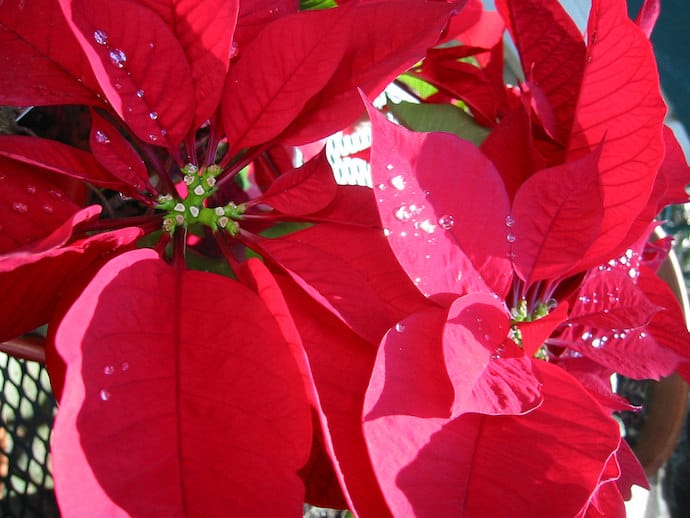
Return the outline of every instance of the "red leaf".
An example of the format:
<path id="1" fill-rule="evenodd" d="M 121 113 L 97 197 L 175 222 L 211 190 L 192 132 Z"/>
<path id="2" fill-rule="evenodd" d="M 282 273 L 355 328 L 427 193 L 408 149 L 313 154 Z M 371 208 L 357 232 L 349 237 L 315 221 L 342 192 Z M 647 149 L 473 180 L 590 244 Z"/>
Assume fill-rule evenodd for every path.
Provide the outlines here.
<path id="1" fill-rule="evenodd" d="M 69 238 L 75 225 L 80 222 L 95 217 L 98 213 L 97 207 L 91 207 L 76 214 L 43 240 L 15 252 L 0 256 L 0 288 L 3 292 L 11 295 L 11 303 L 4 304 L 0 324 L 0 341 L 12 338 L 32 330 L 48 321 L 65 292 L 96 265 L 103 262 L 110 256 L 131 246 L 142 234 L 138 228 L 129 228 L 97 235 L 63 246 L 64 242 Z"/>
<path id="2" fill-rule="evenodd" d="M 659 167 L 665 154 L 662 129 L 666 109 L 659 91 L 659 79 L 651 46 L 645 35 L 627 16 L 626 4 L 623 0 L 593 1 L 588 28 L 588 55 L 567 154 L 569 160 L 583 157 L 600 145 L 602 149 L 599 164 L 601 192 L 604 210 L 604 217 L 598 238 L 589 248 L 585 256 L 587 262 L 603 263 L 610 258 L 611 249 L 624 239 L 639 213 L 645 208 Z"/>
<path id="3" fill-rule="evenodd" d="M 592 271 L 585 278 L 580 287 L 577 298 L 573 304 L 569 316 L 569 323 L 586 325 L 596 329 L 626 329 L 639 328 L 646 325 L 661 308 L 649 301 L 645 294 L 634 282 L 628 274 L 616 269 L 609 271 Z"/>
<path id="4" fill-rule="evenodd" d="M 91 125 L 89 143 L 92 152 L 96 160 L 114 176 L 119 179 L 127 186 L 129 191 L 140 192 L 146 191 L 155 192 L 149 181 L 148 171 L 144 162 L 131 144 L 112 124 L 92 110 L 91 115 Z"/>
<path id="5" fill-rule="evenodd" d="M 56 141 L 35 137 L 9 135 L 0 137 L 0 156 L 7 157 L 23 163 L 35 166 L 67 176 L 84 180 L 101 187 L 118 189 L 122 186 L 122 182 L 109 174 L 101 167 L 92 154 Z"/>
<path id="6" fill-rule="evenodd" d="M 510 329 L 509 317 L 505 309 L 505 305 L 493 296 L 480 293 L 473 293 L 457 299 L 448 310 L 448 319 L 443 330 L 443 351 L 449 377 L 455 392 L 451 416 L 455 417 L 468 412 L 497 415 L 526 413 L 540 404 L 540 384 L 534 377 L 529 359 L 523 356 L 503 359 L 500 353 Z"/>
<path id="7" fill-rule="evenodd" d="M 185 137 L 191 126 L 195 111 L 192 73 L 183 50 L 171 30 L 160 17 L 148 8 L 130 0 L 101 0 L 88 2 L 84 0 L 60 0 L 63 11 L 74 33 L 87 56 L 97 78 L 112 107 L 140 139 L 153 144 L 175 146 Z"/>
<path id="8" fill-rule="evenodd" d="M 580 160 L 542 170 L 528 178 L 517 191 L 513 204 L 512 216 L 514 223 L 508 238 L 512 243 L 513 262 L 517 273 L 528 285 L 535 281 L 562 276 L 573 271 L 573 265 L 599 236 L 602 212 L 596 165 L 599 154 L 594 152 Z M 597 264 L 585 264 L 589 267 Z"/>
<path id="9" fill-rule="evenodd" d="M 80 47 L 57 4 L 52 0 L 7 0 L 0 3 L 0 45 L 3 50 L 3 64 L 0 68 L 0 104 L 22 106 L 60 104 L 75 104 L 102 105 L 99 86 Z"/>
<path id="10" fill-rule="evenodd" d="M 581 292 L 582 305 L 575 304 L 574 311 L 589 311 L 589 319 L 582 314 L 583 324 L 567 327 L 561 339 L 571 349 L 589 358 L 612 371 L 634 379 L 658 379 L 671 373 L 682 356 L 690 356 L 690 341 L 678 303 L 670 289 L 648 268 L 639 266 L 644 275 L 640 275 L 638 282 L 644 296 L 629 286 L 619 285 L 615 276 L 599 285 L 605 292 Z M 646 325 L 642 322 L 635 322 L 636 318 L 646 319 L 655 308 L 667 308 L 653 315 L 651 321 Z M 642 308 L 630 308 L 630 315 L 626 316 L 625 307 L 634 305 L 638 300 Z M 623 306 L 619 312 L 616 307 L 620 302 Z M 597 315 L 595 309 L 601 309 L 603 314 Z M 609 313 L 604 313 L 603 309 L 609 309 Z M 627 322 L 634 326 L 624 326 Z M 602 323 L 602 327 L 594 326 Z M 593 325 L 589 325 L 590 318 Z"/>
<path id="11" fill-rule="evenodd" d="M 248 45 L 261 31 L 264 27 L 272 21 L 286 15 L 297 13 L 299 10 L 299 0 L 253 0 L 250 2 L 240 2 L 240 7 L 236 30 L 234 35 L 238 53 L 241 53 Z"/>
<path id="12" fill-rule="evenodd" d="M 654 315 L 647 329 L 659 346 L 664 349 L 673 351 L 684 359 L 690 358 L 690 334 L 686 326 L 686 318 L 675 294 L 668 284 L 660 279 L 653 270 L 643 264 L 640 268 L 639 285 L 651 303 L 664 309 Z"/>
<path id="13" fill-rule="evenodd" d="M 369 107 L 373 134 L 371 172 L 380 216 L 391 247 L 407 274 L 424 294 L 457 293 L 492 290 L 500 296 L 504 296 L 512 278 L 508 250 L 506 219 L 509 213 L 509 201 L 498 172 L 474 145 L 449 134 L 437 133 L 415 133 L 389 122 L 373 108 Z"/>
<path id="14" fill-rule="evenodd" d="M 530 81 L 535 83 L 548 99 L 557 121 L 557 140 L 564 144 L 570 134 L 585 63 L 585 47 L 579 30 L 560 3 L 556 0 L 525 0 L 518 2 L 509 2 L 505 0 L 497 0 L 496 6 L 506 22 L 518 50 L 525 75 Z"/>
<path id="15" fill-rule="evenodd" d="M 78 206 L 72 202 L 45 172 L 35 167 L 0 156 L 0 253 L 7 253 L 48 235 L 78 210 Z"/>
<path id="16" fill-rule="evenodd" d="M 156 12 L 169 26 L 176 36 L 186 56 L 191 69 L 192 79 L 195 96 L 195 114 L 192 128 L 197 128 L 212 116 L 219 104 L 226 75 L 229 67 L 232 50 L 233 34 L 239 9 L 238 0 L 184 0 L 180 1 L 164 0 L 146 0 L 141 2 Z"/>
<path id="17" fill-rule="evenodd" d="M 358 515 L 386 518 L 390 515 L 376 480 L 366 446 L 361 425 L 362 408 L 364 397 L 376 354 L 375 347 L 353 333 L 335 317 L 309 297 L 293 283 L 281 275 L 278 279 L 287 300 L 309 358 L 312 373 L 316 384 L 325 421 L 324 430 L 324 441 L 349 508 Z"/>
<path id="18" fill-rule="evenodd" d="M 660 0 L 645 0 L 641 8 L 635 21 L 640 27 L 649 39 L 650 38 L 655 25 L 660 13 L 661 8 L 660 4 Z"/>
<path id="19" fill-rule="evenodd" d="M 495 126 L 479 148 L 496 167 L 504 181 L 509 198 L 513 200 L 518 189 L 532 174 L 544 167 L 544 161 L 535 150 L 530 119 L 525 107 L 521 105 L 504 116 L 499 123 Z"/>
<path id="20" fill-rule="evenodd" d="M 449 378 L 442 346 L 443 328 L 447 318 L 447 312 L 439 308 L 431 308 L 413 314 L 397 323 L 384 337 L 379 347 L 376 361 L 367 392 L 366 406 L 364 419 L 368 421 L 390 415 L 405 415 L 430 418 L 450 418 L 454 397 L 454 390 Z"/>
<path id="21" fill-rule="evenodd" d="M 544 343 L 558 326 L 568 318 L 568 304 L 562 301 L 558 306 L 547 315 L 534 321 L 517 322 L 517 326 L 520 331 L 522 339 L 522 345 L 526 356 L 532 357 Z"/>
<path id="22" fill-rule="evenodd" d="M 56 491 L 62 512 L 71 516 L 146 515 L 152 510 L 170 516 L 253 515 L 268 505 L 296 514 L 302 511 L 304 489 L 296 471 L 307 461 L 312 433 L 310 415 L 301 378 L 276 321 L 254 292 L 225 277 L 196 271 L 177 271 L 167 266 L 152 250 L 137 250 L 117 257 L 100 270 L 65 315 L 55 333 L 56 348 L 69 366 L 52 440 Z"/>
<path id="23" fill-rule="evenodd" d="M 607 461 L 619 445 L 620 438 L 618 426 L 571 376 L 554 366 L 535 360 L 534 365 L 544 383 L 544 404 L 528 414 L 516 416 L 490 416 L 478 414 L 465 414 L 453 420 L 396 415 L 364 421 L 364 432 L 377 476 L 392 513 L 396 516 L 503 516 L 508 508 L 511 515 L 532 517 L 575 516 L 586 504 L 597 487 Z"/>
<path id="24" fill-rule="evenodd" d="M 281 137 L 283 141 L 294 144 L 301 144 L 315 141 L 330 135 L 352 123 L 363 111 L 357 88 L 361 89 L 370 99 L 376 97 L 393 79 L 413 65 L 423 57 L 426 49 L 436 44 L 456 4 L 445 2 L 420 2 L 416 0 L 390 0 L 373 2 L 357 2 L 352 5 L 352 26 L 357 29 L 349 31 L 342 43 L 346 46 L 345 52 L 328 82 L 309 103 L 308 108 L 286 131 Z"/>
<path id="25" fill-rule="evenodd" d="M 324 152 L 322 152 L 304 165 L 280 175 L 271 185 L 264 195 L 256 201 L 264 203 L 285 214 L 296 215 L 312 214 L 326 208 L 334 199 L 337 192 L 337 187 L 332 170 Z"/>
<path id="26" fill-rule="evenodd" d="M 352 21 L 352 9 L 348 7 L 306 12 L 283 17 L 268 25 L 243 52 L 228 74 L 222 104 L 223 123 L 226 130 L 231 152 L 235 152 L 245 147 L 267 142 L 279 135 L 299 114 L 311 97 L 315 95 L 331 77 L 336 69 L 345 50 L 345 45 Z"/>
<path id="27" fill-rule="evenodd" d="M 328 224 L 320 224 L 277 239 L 263 239 L 258 242 L 260 252 L 288 272 L 293 279 L 318 302 L 328 309 L 361 336 L 373 343 L 378 343 L 387 329 L 404 316 L 424 306 L 423 300 L 406 279 L 388 248 L 384 237 L 376 230 Z"/>

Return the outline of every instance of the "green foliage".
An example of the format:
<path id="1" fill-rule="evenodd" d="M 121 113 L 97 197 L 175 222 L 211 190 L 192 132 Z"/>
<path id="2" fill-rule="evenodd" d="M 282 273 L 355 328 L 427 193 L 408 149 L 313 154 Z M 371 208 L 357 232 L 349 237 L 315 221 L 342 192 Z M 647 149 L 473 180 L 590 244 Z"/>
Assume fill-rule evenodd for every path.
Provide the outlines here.
<path id="1" fill-rule="evenodd" d="M 472 117 L 456 106 L 447 104 L 419 104 L 407 102 L 401 102 L 397 104 L 389 103 L 388 106 L 391 112 L 400 122 L 404 126 L 411 130 L 424 132 L 439 131 L 452 133 L 477 145 L 481 144 L 489 133 L 488 129 L 476 123 Z"/>
<path id="2" fill-rule="evenodd" d="M 300 0 L 300 10 L 316 10 L 332 8 L 338 5 L 334 0 Z"/>

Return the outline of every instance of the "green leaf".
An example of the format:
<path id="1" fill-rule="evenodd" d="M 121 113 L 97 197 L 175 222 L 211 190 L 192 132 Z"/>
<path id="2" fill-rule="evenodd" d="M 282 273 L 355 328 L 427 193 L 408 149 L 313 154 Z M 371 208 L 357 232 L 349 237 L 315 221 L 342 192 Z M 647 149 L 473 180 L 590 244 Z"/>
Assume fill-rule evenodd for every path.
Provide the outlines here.
<path id="1" fill-rule="evenodd" d="M 457 107 L 449 104 L 421 104 L 406 102 L 401 102 L 397 104 L 388 103 L 390 110 L 403 126 L 415 131 L 426 132 L 443 132 L 452 133 L 479 146 L 489 133 L 488 129 L 476 123 L 473 118 Z"/>
<path id="2" fill-rule="evenodd" d="M 339 5 L 333 0 L 300 0 L 300 11 L 309 10 L 313 10 L 326 9 L 336 7 Z"/>

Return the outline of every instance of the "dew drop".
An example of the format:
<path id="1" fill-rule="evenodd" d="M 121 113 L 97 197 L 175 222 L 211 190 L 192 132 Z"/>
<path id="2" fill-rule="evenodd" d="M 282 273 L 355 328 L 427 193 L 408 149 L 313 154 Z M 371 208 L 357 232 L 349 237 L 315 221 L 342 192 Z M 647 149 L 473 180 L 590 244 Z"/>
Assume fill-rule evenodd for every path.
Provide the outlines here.
<path id="1" fill-rule="evenodd" d="M 127 58 L 125 52 L 120 49 L 114 48 L 109 52 L 109 57 L 111 62 L 115 67 L 120 68 L 124 68 Z"/>
<path id="2" fill-rule="evenodd" d="M 419 228 L 425 232 L 430 234 L 435 232 L 436 226 L 436 225 L 432 224 L 430 220 L 426 219 L 419 224 Z"/>
<path id="3" fill-rule="evenodd" d="M 108 135 L 103 132 L 99 130 L 98 129 L 95 133 L 95 140 L 96 142 L 101 144 L 105 144 L 110 142 Z"/>
<path id="4" fill-rule="evenodd" d="M 232 59 L 236 57 L 238 55 L 239 51 L 237 43 L 233 39 L 231 46 L 230 59 Z"/>
<path id="5" fill-rule="evenodd" d="M 110 399 L 111 395 L 109 391 L 105 389 L 103 389 L 99 392 L 99 396 L 102 401 L 107 401 Z"/>
<path id="6" fill-rule="evenodd" d="M 381 183 L 377 185 L 377 188 L 380 190 L 385 190 L 386 188 L 386 184 L 382 183 Z"/>
<path id="7" fill-rule="evenodd" d="M 581 335 L 581 339 L 585 341 L 589 341 L 592 337 L 592 335 L 590 332 L 586 331 Z"/>
<path id="8" fill-rule="evenodd" d="M 34 185 L 30 184 L 29 184 L 27 185 L 26 186 L 26 192 L 29 194 L 35 194 L 36 192 L 36 188 Z"/>
<path id="9" fill-rule="evenodd" d="M 137 97 L 142 98 L 144 97 L 144 90 L 142 89 L 140 89 L 136 91 L 136 93 Z"/>
<path id="10" fill-rule="evenodd" d="M 23 214 L 24 214 L 28 213 L 29 209 L 27 204 L 20 202 L 16 202 L 12 204 L 12 206 L 13 210 L 18 213 Z"/>
<path id="11" fill-rule="evenodd" d="M 590 55 L 588 55 L 586 59 L 587 64 L 592 62 L 592 56 Z"/>
<path id="12" fill-rule="evenodd" d="M 93 36 L 94 40 L 100 45 L 106 45 L 108 42 L 108 38 L 109 40 L 108 34 L 104 31 L 99 29 L 95 31 L 94 30 Z"/>
<path id="13" fill-rule="evenodd" d="M 516 236 L 511 232 L 509 232 L 506 237 L 506 240 L 510 243 L 514 243 L 516 240 Z"/>
<path id="14" fill-rule="evenodd" d="M 386 228 L 383 229 L 384 235 L 385 236 L 387 237 L 391 235 L 391 233 L 390 229 Z"/>
<path id="15" fill-rule="evenodd" d="M 121 369 L 124 373 L 125 372 L 129 369 L 129 363 L 125 361 L 121 363 Z"/>
<path id="16" fill-rule="evenodd" d="M 390 177 L 389 183 L 396 189 L 401 191 L 405 189 L 406 185 L 405 179 L 401 176 L 399 175 L 391 178 Z"/>
<path id="17" fill-rule="evenodd" d="M 48 191 L 49 195 L 57 199 L 62 199 L 64 196 L 64 194 L 60 191 L 52 189 Z"/>
<path id="18" fill-rule="evenodd" d="M 155 111 L 151 111 L 149 114 L 149 118 L 152 120 L 154 120 L 158 119 L 159 114 Z"/>
<path id="19" fill-rule="evenodd" d="M 591 343 L 592 346 L 596 348 L 600 348 L 603 344 L 604 342 L 599 338 L 594 338 Z"/>
<path id="20" fill-rule="evenodd" d="M 108 365 L 104 367 L 104 374 L 108 375 L 112 375 L 114 373 L 115 369 L 116 368 L 112 365 Z"/>
<path id="21" fill-rule="evenodd" d="M 157 141 L 158 139 L 158 138 L 155 134 L 151 133 L 148 136 L 151 141 Z"/>
<path id="22" fill-rule="evenodd" d="M 161 132 L 161 136 L 165 137 L 167 134 L 167 130 L 163 129 L 161 129 L 160 134 Z"/>
<path id="23" fill-rule="evenodd" d="M 628 272 L 629 276 L 631 279 L 635 279 L 639 276 L 639 272 L 637 269 L 633 268 L 630 268 Z"/>
<path id="24" fill-rule="evenodd" d="M 117 90 L 120 90 L 122 88 L 122 84 L 119 82 L 115 82 L 114 85 Z"/>
<path id="25" fill-rule="evenodd" d="M 389 171 L 394 169 L 394 166 L 391 164 L 387 164 L 386 167 L 387 171 L 388 169 Z"/>
<path id="26" fill-rule="evenodd" d="M 406 221 L 410 219 L 412 215 L 411 214 L 407 206 L 403 205 L 395 210 L 394 213 L 395 218 L 399 220 L 400 221 Z"/>
<path id="27" fill-rule="evenodd" d="M 447 231 L 451 230 L 455 224 L 455 220 L 454 216 L 450 215 L 443 215 L 439 218 L 438 222 L 441 227 L 442 228 Z"/>
<path id="28" fill-rule="evenodd" d="M 49 214 L 53 214 L 54 210 L 53 206 L 47 203 L 45 203 L 42 205 L 42 209 L 44 213 Z"/>
<path id="29" fill-rule="evenodd" d="M 420 277 L 416 277 L 413 282 L 414 282 L 415 285 L 419 285 L 421 283 L 421 279 Z"/>
<path id="30" fill-rule="evenodd" d="M 396 332 L 401 333 L 405 330 L 405 324 L 401 323 L 403 322 L 397 322 L 394 327 Z"/>
<path id="31" fill-rule="evenodd" d="M 150 50 L 151 49 L 155 48 L 155 43 L 153 42 L 149 42 L 148 47 L 149 45 Z"/>
<path id="32" fill-rule="evenodd" d="M 505 219 L 505 225 L 510 228 L 511 227 L 513 226 L 515 222 L 512 216 L 508 215 Z"/>

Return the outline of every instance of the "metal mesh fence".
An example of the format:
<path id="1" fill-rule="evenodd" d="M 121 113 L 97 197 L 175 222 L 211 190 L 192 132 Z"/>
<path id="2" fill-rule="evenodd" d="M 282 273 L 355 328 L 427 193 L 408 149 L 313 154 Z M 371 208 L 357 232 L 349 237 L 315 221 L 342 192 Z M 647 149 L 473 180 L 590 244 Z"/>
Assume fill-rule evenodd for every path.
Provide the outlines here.
<path id="1" fill-rule="evenodd" d="M 49 447 L 50 433 L 56 407 L 45 368 L 41 364 L 18 359 L 0 352 L 0 516 L 10 518 L 50 518 L 59 516 L 53 492 L 53 482 L 50 470 Z"/>

